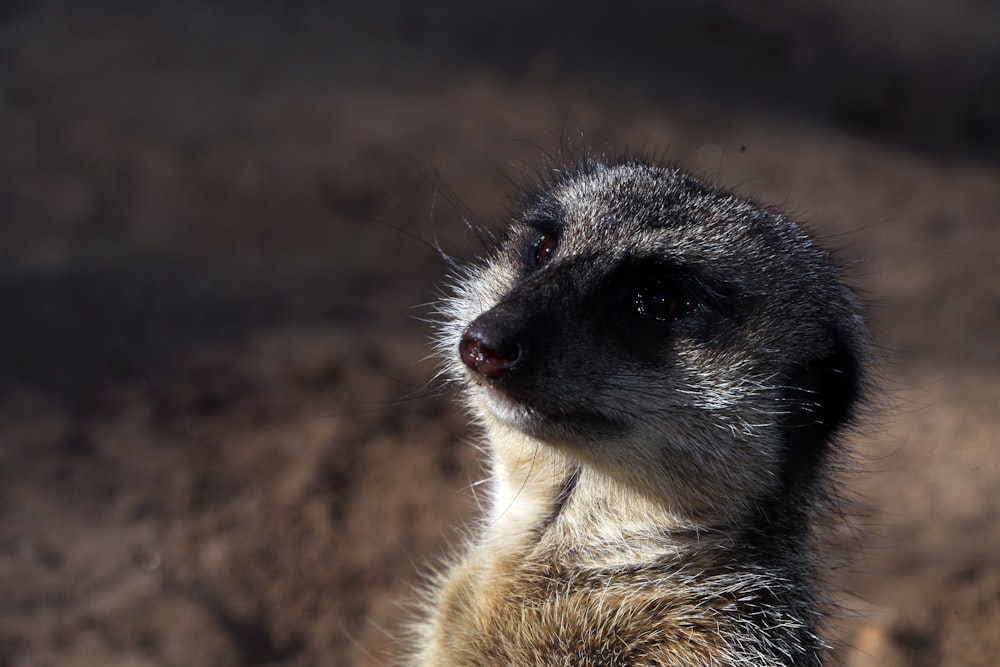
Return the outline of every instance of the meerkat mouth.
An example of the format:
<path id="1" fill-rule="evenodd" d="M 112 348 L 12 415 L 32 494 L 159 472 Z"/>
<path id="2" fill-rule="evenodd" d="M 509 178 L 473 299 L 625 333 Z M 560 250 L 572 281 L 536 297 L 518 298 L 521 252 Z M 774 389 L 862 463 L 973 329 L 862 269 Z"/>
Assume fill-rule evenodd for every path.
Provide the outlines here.
<path id="1" fill-rule="evenodd" d="M 515 395 L 506 390 L 485 384 L 481 388 L 481 394 L 486 407 L 496 419 L 507 426 L 536 437 L 549 436 L 560 439 L 573 434 L 586 435 L 588 439 L 592 439 L 595 433 L 609 434 L 620 434 L 627 430 L 624 422 L 591 410 L 568 409 L 546 405 L 542 401 Z"/>

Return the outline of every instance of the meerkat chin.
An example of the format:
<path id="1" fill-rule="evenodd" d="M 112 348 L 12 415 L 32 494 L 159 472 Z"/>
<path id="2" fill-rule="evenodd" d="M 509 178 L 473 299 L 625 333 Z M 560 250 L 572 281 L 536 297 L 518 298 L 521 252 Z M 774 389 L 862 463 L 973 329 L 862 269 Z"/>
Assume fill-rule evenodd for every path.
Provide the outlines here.
<path id="1" fill-rule="evenodd" d="M 524 193 L 518 211 L 493 249 L 452 277 L 452 294 L 442 303 L 438 350 L 486 439 L 491 476 L 490 507 L 475 539 L 440 576 L 417 629 L 413 665 L 736 666 L 822 666 L 827 650 L 819 635 L 823 597 L 814 529 L 831 499 L 839 436 L 856 414 L 866 386 L 871 344 L 856 299 L 829 253 L 791 220 L 750 201 L 719 190 L 676 169 L 631 161 L 610 164 L 588 161 L 552 172 L 547 180 Z"/>

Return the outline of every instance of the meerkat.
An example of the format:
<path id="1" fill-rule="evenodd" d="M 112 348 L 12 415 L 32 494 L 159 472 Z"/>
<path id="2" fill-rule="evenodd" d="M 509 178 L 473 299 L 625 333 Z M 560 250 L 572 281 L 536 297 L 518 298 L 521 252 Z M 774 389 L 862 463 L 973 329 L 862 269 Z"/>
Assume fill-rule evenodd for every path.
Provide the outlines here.
<path id="1" fill-rule="evenodd" d="M 789 218 L 717 188 L 674 168 L 627 160 L 614 163 L 587 160 L 552 172 L 524 195 L 512 221 L 483 259 L 458 270 L 440 309 L 439 351 L 485 436 L 492 489 L 478 534 L 433 585 L 410 664 L 425 666 L 821 666 L 829 650 L 820 636 L 823 589 L 819 583 L 814 526 L 831 504 L 838 436 L 855 417 L 868 380 L 870 345 L 857 297 L 844 283 L 833 257 Z"/>

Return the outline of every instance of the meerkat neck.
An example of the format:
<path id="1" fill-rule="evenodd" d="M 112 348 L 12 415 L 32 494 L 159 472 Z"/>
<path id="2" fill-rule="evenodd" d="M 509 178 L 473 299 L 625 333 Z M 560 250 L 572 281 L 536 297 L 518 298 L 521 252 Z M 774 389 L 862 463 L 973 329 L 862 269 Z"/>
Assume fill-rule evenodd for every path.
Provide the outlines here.
<path id="1" fill-rule="evenodd" d="M 494 496 L 484 538 L 486 546 L 500 554 L 521 554 L 536 549 L 557 548 L 561 555 L 574 554 L 581 566 L 615 566 L 680 555 L 687 547 L 696 544 L 703 546 L 716 532 L 708 526 L 679 515 L 657 499 L 629 489 L 618 480 L 592 466 L 581 464 L 570 456 L 516 431 L 493 428 L 492 432 Z"/>
<path id="2" fill-rule="evenodd" d="M 517 431 L 496 427 L 491 429 L 492 453 L 491 463 L 493 484 L 492 503 L 487 519 L 485 543 L 499 553 L 524 550 L 536 544 L 540 536 L 557 517 L 561 509 L 563 497 L 575 483 L 580 468 L 569 457 Z"/>

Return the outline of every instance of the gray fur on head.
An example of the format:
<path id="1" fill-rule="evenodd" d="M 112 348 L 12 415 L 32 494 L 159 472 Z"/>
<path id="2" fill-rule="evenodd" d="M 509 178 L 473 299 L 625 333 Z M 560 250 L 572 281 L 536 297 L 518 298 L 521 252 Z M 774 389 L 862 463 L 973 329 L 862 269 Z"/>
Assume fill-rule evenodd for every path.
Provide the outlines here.
<path id="1" fill-rule="evenodd" d="M 864 383 L 868 344 L 856 297 L 842 282 L 832 258 L 792 221 L 747 200 L 719 191 L 674 168 L 627 162 L 611 165 L 591 162 L 553 172 L 550 181 L 528 193 L 502 240 L 485 259 L 462 270 L 455 282 L 455 296 L 446 302 L 440 350 L 455 378 L 470 382 L 466 394 L 475 415 L 489 415 L 655 493 L 681 514 L 734 519 L 751 506 L 789 490 L 782 485 L 815 471 L 802 469 L 804 456 L 820 467 L 832 436 L 851 416 Z M 481 383 L 455 354 L 464 331 L 477 319 L 493 309 L 508 334 L 532 339 L 520 368 L 496 382 Z M 684 301 L 687 311 L 674 319 L 637 315 L 635 299 L 651 289 Z M 549 232 L 558 238 L 553 255 L 541 267 L 532 255 L 539 239 Z M 490 396 L 515 391 L 517 406 Z"/>

